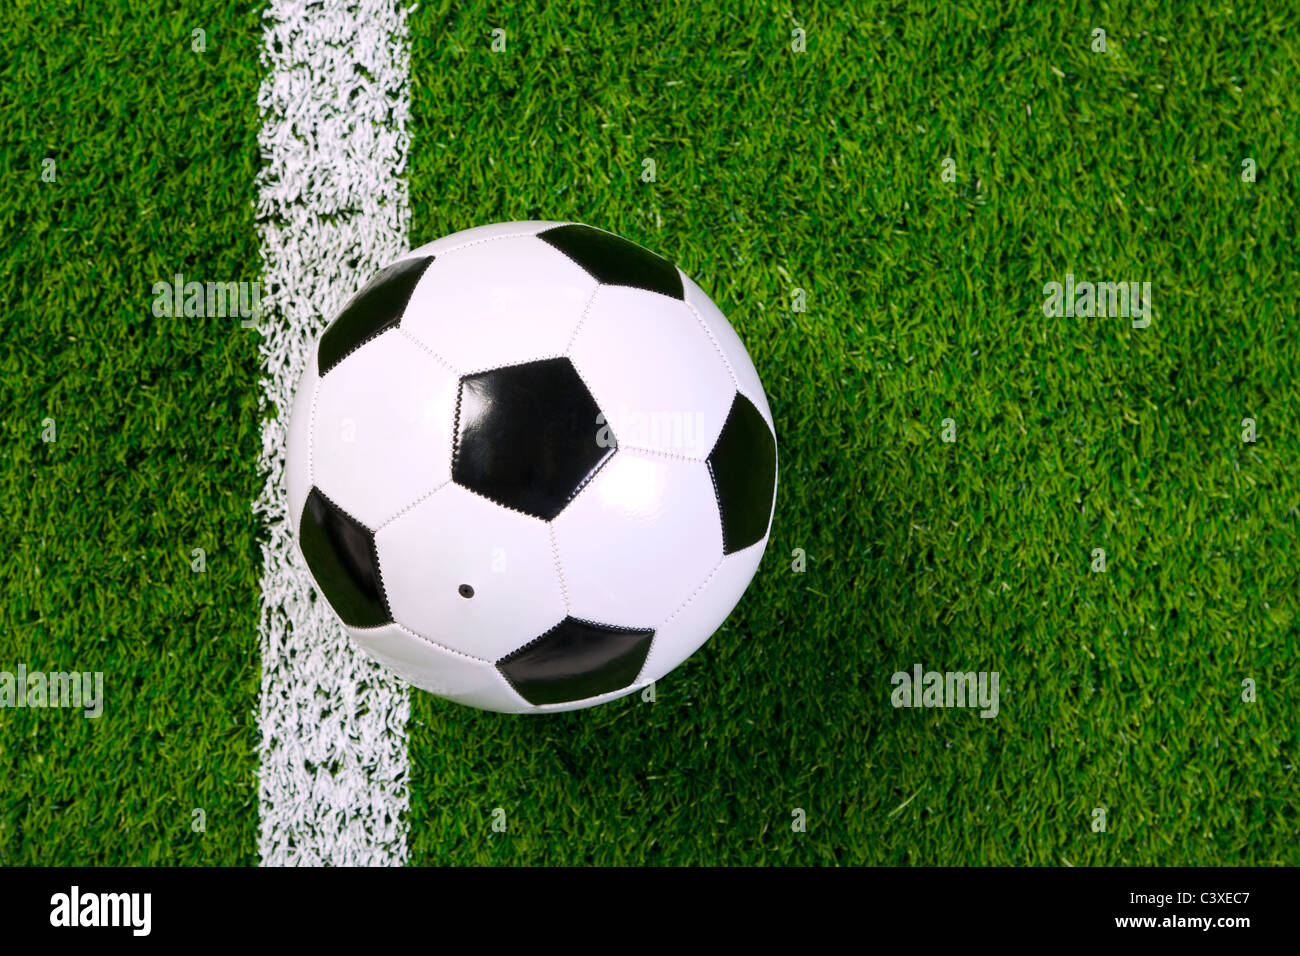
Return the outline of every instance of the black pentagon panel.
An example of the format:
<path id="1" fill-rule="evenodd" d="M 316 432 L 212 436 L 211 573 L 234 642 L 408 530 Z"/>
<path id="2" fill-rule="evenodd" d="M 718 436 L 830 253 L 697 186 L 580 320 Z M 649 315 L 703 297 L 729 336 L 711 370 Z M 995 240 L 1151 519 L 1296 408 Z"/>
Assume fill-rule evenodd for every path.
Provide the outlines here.
<path id="1" fill-rule="evenodd" d="M 385 331 L 398 326 L 416 285 L 434 258 L 430 256 L 400 260 L 380 271 L 351 299 L 322 335 L 318 350 L 318 374 L 323 377 L 352 352 Z"/>
<path id="2" fill-rule="evenodd" d="M 722 522 L 724 554 L 730 554 L 759 542 L 767 532 L 774 500 L 776 476 L 776 442 L 769 426 L 753 403 L 737 392 L 718 439 L 707 460 L 714 486 Z"/>
<path id="3" fill-rule="evenodd" d="M 646 659 L 655 632 L 651 629 L 632 629 L 599 624 L 567 616 L 563 621 L 527 645 L 501 659 L 496 665 L 512 686 L 529 703 L 537 706 L 577 701 L 626 688 L 636 680 Z"/>
<path id="4" fill-rule="evenodd" d="M 613 234 L 585 225 L 573 224 L 556 227 L 539 233 L 539 237 L 563 253 L 603 284 L 633 287 L 684 300 L 684 293 L 681 278 L 672 262 L 635 243 Z"/>
<path id="5" fill-rule="evenodd" d="M 313 487 L 304 508 L 299 529 L 300 546 L 311 572 L 330 605 L 345 624 L 360 628 L 374 627 L 389 623 L 391 619 L 383 589 L 373 533 L 358 522 Z"/>
<path id="6" fill-rule="evenodd" d="M 567 357 L 520 364 L 462 377 L 456 414 L 452 478 L 457 483 L 500 504 L 548 521 L 553 518 L 579 493 L 616 449 L 615 438 L 600 418 L 600 409 Z"/>

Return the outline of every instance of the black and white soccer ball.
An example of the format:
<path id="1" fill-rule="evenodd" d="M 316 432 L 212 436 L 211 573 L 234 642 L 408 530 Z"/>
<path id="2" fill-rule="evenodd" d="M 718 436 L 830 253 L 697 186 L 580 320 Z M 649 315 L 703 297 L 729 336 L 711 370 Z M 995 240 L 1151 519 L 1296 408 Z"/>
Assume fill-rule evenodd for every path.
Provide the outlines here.
<path id="1" fill-rule="evenodd" d="M 462 231 L 414 250 L 377 274 L 323 330 L 295 396 L 288 442 L 288 504 L 301 549 L 316 583 L 355 643 L 406 681 L 442 697 L 495 712 L 575 710 L 618 698 L 661 678 L 701 646 L 734 608 L 761 562 L 775 502 L 777 454 L 772 418 L 758 375 L 739 337 L 709 297 L 672 263 L 628 240 L 582 224 L 514 221 Z"/>

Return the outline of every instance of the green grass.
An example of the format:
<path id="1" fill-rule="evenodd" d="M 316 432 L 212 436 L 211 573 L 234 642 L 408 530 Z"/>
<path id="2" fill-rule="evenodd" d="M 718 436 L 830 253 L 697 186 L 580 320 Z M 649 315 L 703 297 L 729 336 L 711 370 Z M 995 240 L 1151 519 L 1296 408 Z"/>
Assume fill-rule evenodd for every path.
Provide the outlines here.
<path id="1" fill-rule="evenodd" d="M 769 553 L 743 603 L 705 649 L 659 684 L 653 705 L 635 697 L 586 713 L 531 720 L 470 713 L 421 695 L 415 710 L 412 846 L 415 861 L 565 863 L 1300 864 L 1297 753 L 1298 508 L 1296 180 L 1297 42 L 1281 14 L 1211 4 L 1172 18 L 1161 3 L 1098 12 L 1033 4 L 803 6 L 794 20 L 780 4 L 741 14 L 723 4 L 574 13 L 534 3 L 505 7 L 423 4 L 415 24 L 414 242 L 488 220 L 575 218 L 622 233 L 676 260 L 707 289 L 739 329 L 767 386 L 781 445 L 781 486 Z M 889 676 L 918 662 L 937 670 L 999 670 L 1002 712 L 988 721 L 967 710 L 894 710 Z M 1044 319 L 1042 285 L 1071 271 L 1081 279 L 1152 281 L 1156 320 L 1139 330 L 1124 319 Z M 1107 55 L 1090 52 L 1092 27 L 1108 28 Z M 1258 420 L 1258 442 L 1241 442 L 1242 418 Z M 793 27 L 807 30 L 807 53 L 790 51 Z M 1244 156 L 1257 160 L 1258 182 L 1240 181 Z M 492 28 L 506 29 L 507 52 L 490 52 Z M 1258 682 L 1258 703 L 1240 701 L 1245 677 Z M 1093 808 L 1107 808 L 1107 833 L 1092 832 Z M 1106 574 L 1089 572 L 1096 547 L 1107 550 Z M 793 289 L 807 290 L 807 312 L 791 312 Z M 793 549 L 806 550 L 807 572 L 791 573 Z M 493 808 L 505 809 L 509 831 L 492 832 Z M 940 178 L 946 156 L 957 160 L 957 183 Z M 640 180 L 645 157 L 656 160 L 657 182 Z M 792 832 L 793 809 L 807 811 L 807 832 Z M 940 440 L 945 418 L 956 421 L 956 443 Z"/>
<path id="2" fill-rule="evenodd" d="M 260 76 L 256 14 L 246 4 L 203 0 L 175 14 L 152 0 L 116 0 L 108 5 L 21 4 L 0 36 L 0 174 L 6 185 L 0 227 L 6 238 L 0 275 L 4 338 L 0 359 L 0 669 L 104 671 L 105 712 L 97 721 L 67 710 L 0 710 L 0 863 L 226 864 L 256 861 L 256 760 L 258 523 L 249 508 L 257 490 L 257 335 L 232 319 L 153 317 L 152 284 L 179 273 L 203 281 L 257 280 L 258 245 L 250 199 L 258 163 L 256 91 Z M 191 30 L 206 28 L 207 53 L 191 51 Z M 207 573 L 190 570 L 194 548 L 206 550 Z M 55 159 L 55 183 L 41 180 L 44 158 Z M 194 809 L 206 811 L 206 833 L 193 831 Z M 41 439 L 46 418 L 54 419 L 56 442 Z"/>
<path id="3" fill-rule="evenodd" d="M 781 486 L 769 553 L 742 604 L 704 649 L 658 685 L 654 704 L 635 697 L 587 712 L 533 719 L 476 713 L 418 694 L 412 730 L 411 856 L 416 863 L 1300 864 L 1300 539 L 1297 149 L 1300 55 L 1291 6 L 978 3 L 934 9 L 923 3 L 753 7 L 626 5 L 604 13 L 555 6 L 423 3 L 413 17 L 413 244 L 486 221 L 574 218 L 619 232 L 678 261 L 734 321 L 766 385 L 781 444 Z M 23 4 L 0 37 L 0 258 L 0 591 L 0 668 L 105 670 L 109 711 L 96 722 L 66 712 L 0 711 L 0 863 L 255 863 L 258 550 L 258 338 L 234 321 L 153 319 L 150 285 L 175 273 L 219 281 L 258 277 L 253 211 L 260 31 L 249 5 L 190 0 L 181 14 L 148 0 L 79 9 Z M 1000 672 L 1000 714 L 892 708 L 890 675 L 919 662 L 928 669 Z M 1156 319 L 1144 330 L 1121 318 L 1044 318 L 1042 285 L 1070 272 L 1083 280 L 1150 280 Z M 190 30 L 208 29 L 208 54 L 190 52 Z M 208 550 L 208 573 L 190 572 L 193 547 Z M 1094 26 L 1108 30 L 1107 54 L 1089 50 Z M 58 183 L 40 181 L 43 157 L 57 160 Z M 507 52 L 490 52 L 492 28 L 507 29 Z M 794 27 L 807 29 L 807 53 L 790 51 Z M 1240 440 L 1245 417 L 1258 421 L 1258 442 Z M 191 832 L 192 809 L 206 809 L 207 832 Z M 1107 808 L 1107 833 L 1092 832 L 1095 807 Z M 1090 572 L 1094 548 L 1106 549 L 1106 573 Z M 1240 180 L 1246 156 L 1259 164 L 1256 183 Z M 1242 679 L 1257 681 L 1258 701 L 1242 702 Z M 56 420 L 58 442 L 40 440 L 44 418 Z M 658 181 L 642 182 L 642 159 L 655 159 Z M 794 289 L 807 290 L 807 312 L 790 310 Z M 807 572 L 791 572 L 793 550 L 806 551 Z M 940 178 L 950 155 L 959 181 Z"/>

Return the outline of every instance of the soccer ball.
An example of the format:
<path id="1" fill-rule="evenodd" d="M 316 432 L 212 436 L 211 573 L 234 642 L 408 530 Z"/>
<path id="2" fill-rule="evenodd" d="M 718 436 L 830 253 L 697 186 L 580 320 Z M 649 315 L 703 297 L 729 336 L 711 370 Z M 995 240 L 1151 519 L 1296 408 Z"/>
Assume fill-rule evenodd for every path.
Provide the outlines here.
<path id="1" fill-rule="evenodd" d="M 777 453 L 772 417 L 758 376 L 738 336 L 705 292 L 669 261 L 609 232 L 574 223 L 511 222 L 465 230 L 416 249 L 378 273 L 324 330 L 311 353 L 294 402 L 288 441 L 287 486 L 290 518 L 311 575 L 355 644 L 416 687 L 474 707 L 503 712 L 544 712 L 585 708 L 620 697 L 660 679 L 702 645 L 732 611 L 756 571 L 766 544 L 775 501 Z"/>

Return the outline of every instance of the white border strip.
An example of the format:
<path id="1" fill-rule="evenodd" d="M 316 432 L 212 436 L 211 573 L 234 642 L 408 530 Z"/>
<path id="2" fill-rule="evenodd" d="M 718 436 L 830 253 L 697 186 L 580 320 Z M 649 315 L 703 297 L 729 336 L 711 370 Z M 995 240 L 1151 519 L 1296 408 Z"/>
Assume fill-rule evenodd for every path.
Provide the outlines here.
<path id="1" fill-rule="evenodd" d="M 257 207 L 264 271 L 261 357 L 265 374 L 261 404 L 264 419 L 260 462 L 265 485 L 253 508 L 267 522 L 262 572 L 260 735 L 260 857 L 263 865 L 402 865 L 407 856 L 409 690 L 349 643 L 335 617 L 313 588 L 287 523 L 283 460 L 293 396 L 315 335 L 367 278 L 407 250 L 410 210 L 404 173 L 409 144 L 409 42 L 406 17 L 397 0 L 271 0 L 264 9 L 263 80 L 257 100 L 264 121 L 259 137 L 264 165 L 257 178 Z"/>

